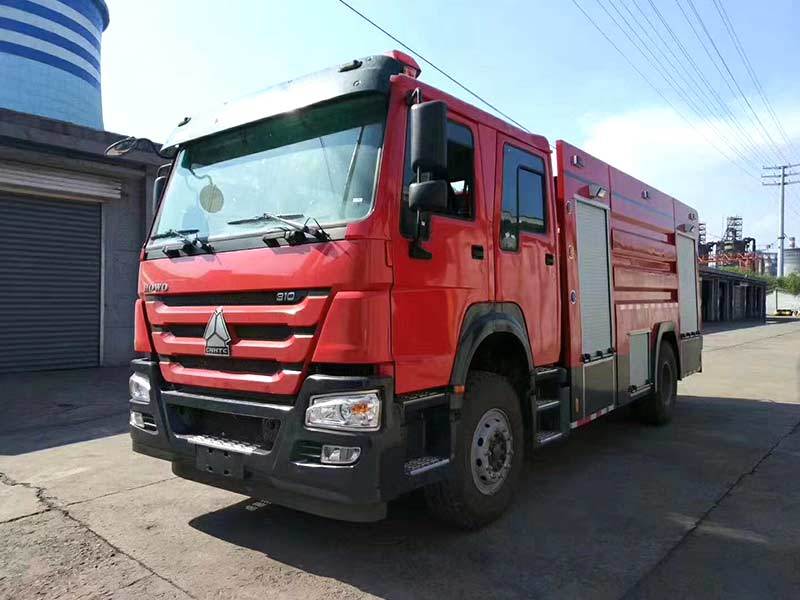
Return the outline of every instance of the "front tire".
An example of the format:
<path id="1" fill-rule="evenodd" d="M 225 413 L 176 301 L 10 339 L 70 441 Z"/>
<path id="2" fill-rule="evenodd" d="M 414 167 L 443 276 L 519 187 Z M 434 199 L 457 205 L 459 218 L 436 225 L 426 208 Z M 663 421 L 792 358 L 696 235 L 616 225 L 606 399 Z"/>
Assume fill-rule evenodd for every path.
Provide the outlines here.
<path id="1" fill-rule="evenodd" d="M 671 419 L 677 395 L 678 368 L 674 350 L 671 344 L 666 342 L 661 344 L 658 363 L 655 372 L 658 386 L 656 391 L 639 401 L 636 407 L 639 419 L 646 424 L 657 425 L 667 424 Z"/>
<path id="2" fill-rule="evenodd" d="M 430 511 L 438 518 L 464 529 L 476 529 L 498 518 L 510 504 L 521 474 L 524 453 L 523 426 L 518 395 L 505 377 L 490 372 L 474 371 L 468 375 L 464 402 L 456 447 L 453 478 L 428 486 L 425 490 L 426 501 Z"/>

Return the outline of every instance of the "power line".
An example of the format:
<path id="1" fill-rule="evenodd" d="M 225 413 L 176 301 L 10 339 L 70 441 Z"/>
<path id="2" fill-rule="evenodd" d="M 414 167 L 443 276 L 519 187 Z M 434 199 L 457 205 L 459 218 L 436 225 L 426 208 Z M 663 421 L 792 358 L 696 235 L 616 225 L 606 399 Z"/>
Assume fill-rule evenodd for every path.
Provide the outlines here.
<path id="1" fill-rule="evenodd" d="M 744 101 L 764 134 L 779 158 L 784 162 L 788 162 L 774 141 L 768 130 L 766 128 L 739 84 L 721 53 L 705 24 L 695 7 L 693 0 L 686 0 L 690 8 L 712 46 L 734 85 L 738 91 L 739 95 Z M 675 2 L 681 6 L 678 0 Z"/>
<path id="2" fill-rule="evenodd" d="M 744 138 L 746 138 L 754 149 L 758 149 L 758 144 L 741 124 L 728 105 L 722 98 L 719 93 L 709 81 L 694 59 L 678 36 L 659 10 L 653 0 L 648 0 L 651 8 L 667 31 L 688 63 L 690 64 L 717 104 L 726 115 L 727 120 L 737 128 Z M 759 151 L 753 153 L 761 155 Z M 633 0 L 638 5 L 638 0 Z M 640 6 L 640 12 L 643 12 Z"/>
<path id="3" fill-rule="evenodd" d="M 576 0 L 572 0 L 576 6 L 605 38 L 626 60 L 637 72 L 683 120 L 699 133 L 704 139 L 733 164 L 750 176 L 757 179 L 757 175 L 738 163 L 710 139 L 699 129 L 669 100 L 659 88 L 652 83 L 633 62 L 611 39 L 599 26 L 580 5 Z M 600 0 L 596 0 L 597 4 L 628 40 L 653 68 L 682 99 L 686 100 L 685 94 L 669 75 L 664 73 L 663 66 L 661 69 L 655 64 L 662 65 L 658 59 L 652 60 L 633 39 L 629 33 L 612 16 Z M 748 163 L 747 159 L 724 136 L 720 136 L 725 141 L 728 148 L 738 155 L 743 162 Z M 686 103 L 703 121 L 703 116 L 691 102 Z M 626 25 L 630 28 L 629 22 L 620 15 Z"/>
<path id="4" fill-rule="evenodd" d="M 693 67 L 700 79 L 705 85 L 705 89 L 682 61 L 644 10 L 638 0 L 632 1 L 648 26 L 654 32 L 664 49 L 659 46 L 654 38 L 646 30 L 640 19 L 636 17 L 627 5 L 621 1 L 623 6 L 637 26 L 641 27 L 649 39 L 681 79 L 693 93 L 706 110 L 710 117 L 719 121 L 719 126 L 723 128 L 726 121 L 737 143 L 742 143 L 745 150 L 764 161 L 764 157 L 751 137 L 741 126 L 733 114 L 706 79 L 684 47 L 680 40 L 653 3 L 649 0 L 651 7 L 685 58 Z M 714 106 L 715 103 L 721 108 L 722 112 Z M 667 51 L 672 59 L 667 56 Z"/>
<path id="5" fill-rule="evenodd" d="M 787 147 L 797 154 L 797 150 L 792 142 L 787 135 L 783 126 L 766 95 L 753 67 L 729 17 L 723 4 L 717 0 L 713 0 L 715 6 L 720 16 L 749 75 L 768 111 L 773 121 L 784 140 Z"/>
<path id="6" fill-rule="evenodd" d="M 498 114 L 525 131 L 531 133 L 526 127 L 502 111 L 494 105 L 474 91 L 463 84 L 434 63 L 410 47 L 401 40 L 344 0 L 336 0 L 341 4 L 397 43 L 405 49 L 416 56 L 450 81 L 480 101 Z"/>

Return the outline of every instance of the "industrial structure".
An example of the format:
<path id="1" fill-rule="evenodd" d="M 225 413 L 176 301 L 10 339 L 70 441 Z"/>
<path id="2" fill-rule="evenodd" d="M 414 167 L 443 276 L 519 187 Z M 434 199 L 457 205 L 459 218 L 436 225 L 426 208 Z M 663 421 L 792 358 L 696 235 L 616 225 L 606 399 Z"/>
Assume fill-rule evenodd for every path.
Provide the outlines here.
<path id="1" fill-rule="evenodd" d="M 760 320 L 765 318 L 766 283 L 745 273 L 762 274 L 768 269 L 774 268 L 775 262 L 772 257 L 756 250 L 756 239 L 743 236 L 743 218 L 737 215 L 727 217 L 725 232 L 721 240 L 706 241 L 706 225 L 701 223 L 698 245 L 698 260 L 701 266 L 700 270 L 702 302 L 702 318 L 704 323 L 723 321 L 748 320 Z M 738 273 L 729 269 L 734 267 Z"/>
<path id="2" fill-rule="evenodd" d="M 104 0 L 71 0 L 67 1 L 28 1 L 0 2 L 0 107 L 74 123 L 96 129 L 103 128 L 100 75 L 100 59 L 101 37 L 109 22 L 109 13 Z"/>
<path id="3" fill-rule="evenodd" d="M 795 237 L 788 237 L 788 247 L 784 251 L 784 275 L 789 275 L 793 273 L 800 273 L 800 248 L 797 247 Z"/>
<path id="4" fill-rule="evenodd" d="M 727 217 L 725 233 L 721 240 L 706 241 L 706 223 L 700 223 L 700 233 L 698 241 L 698 259 L 702 265 L 717 267 L 736 267 L 744 271 L 755 272 L 762 272 L 761 258 L 756 251 L 756 239 L 751 237 L 743 237 L 743 218 L 737 215 Z"/>
<path id="5" fill-rule="evenodd" d="M 0 267 L 0 328 L 7 343 L 0 345 L 0 372 L 10 372 L 126 364 L 132 356 L 133 313 L 138 257 L 146 227 L 152 218 L 151 190 L 157 167 L 163 162 L 153 153 L 136 152 L 123 158 L 105 158 L 104 149 L 122 136 L 103 131 L 99 74 L 101 34 L 110 20 L 104 0 L 0 0 L 0 252 L 4 258 Z"/>

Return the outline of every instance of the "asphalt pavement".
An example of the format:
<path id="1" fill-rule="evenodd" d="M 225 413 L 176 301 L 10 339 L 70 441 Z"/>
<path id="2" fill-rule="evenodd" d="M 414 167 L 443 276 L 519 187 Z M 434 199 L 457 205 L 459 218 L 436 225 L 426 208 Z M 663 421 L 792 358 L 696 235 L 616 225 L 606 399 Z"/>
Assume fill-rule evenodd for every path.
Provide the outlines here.
<path id="1" fill-rule="evenodd" d="M 513 507 L 503 518 L 479 532 L 452 531 L 429 517 L 417 495 L 392 504 L 388 520 L 374 524 L 351 524 L 318 518 L 175 478 L 167 463 L 131 453 L 127 429 L 127 368 L 0 376 L 0 396 L 5 416 L 0 422 L 0 598 L 393 598 L 799 598 L 800 586 L 800 322 L 782 321 L 728 330 L 719 328 L 705 337 L 704 372 L 681 383 L 674 421 L 664 428 L 646 427 L 623 415 L 611 415 L 575 432 L 566 442 L 543 449 L 527 460 L 521 488 Z"/>

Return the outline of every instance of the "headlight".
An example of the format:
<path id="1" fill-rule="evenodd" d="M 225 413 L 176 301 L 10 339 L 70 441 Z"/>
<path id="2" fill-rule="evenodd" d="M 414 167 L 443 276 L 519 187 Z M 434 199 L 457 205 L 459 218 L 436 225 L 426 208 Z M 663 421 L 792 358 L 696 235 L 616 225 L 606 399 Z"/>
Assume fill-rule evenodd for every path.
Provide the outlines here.
<path id="1" fill-rule="evenodd" d="M 312 397 L 305 418 L 305 425 L 324 428 L 354 431 L 374 431 L 380 428 L 381 399 L 377 390 L 373 390 L 366 392 L 362 392 L 335 394 Z"/>
<path id="2" fill-rule="evenodd" d="M 129 379 L 129 390 L 131 401 L 136 403 L 145 404 L 149 404 L 150 400 L 150 383 L 148 378 L 139 373 L 134 373 Z"/>

